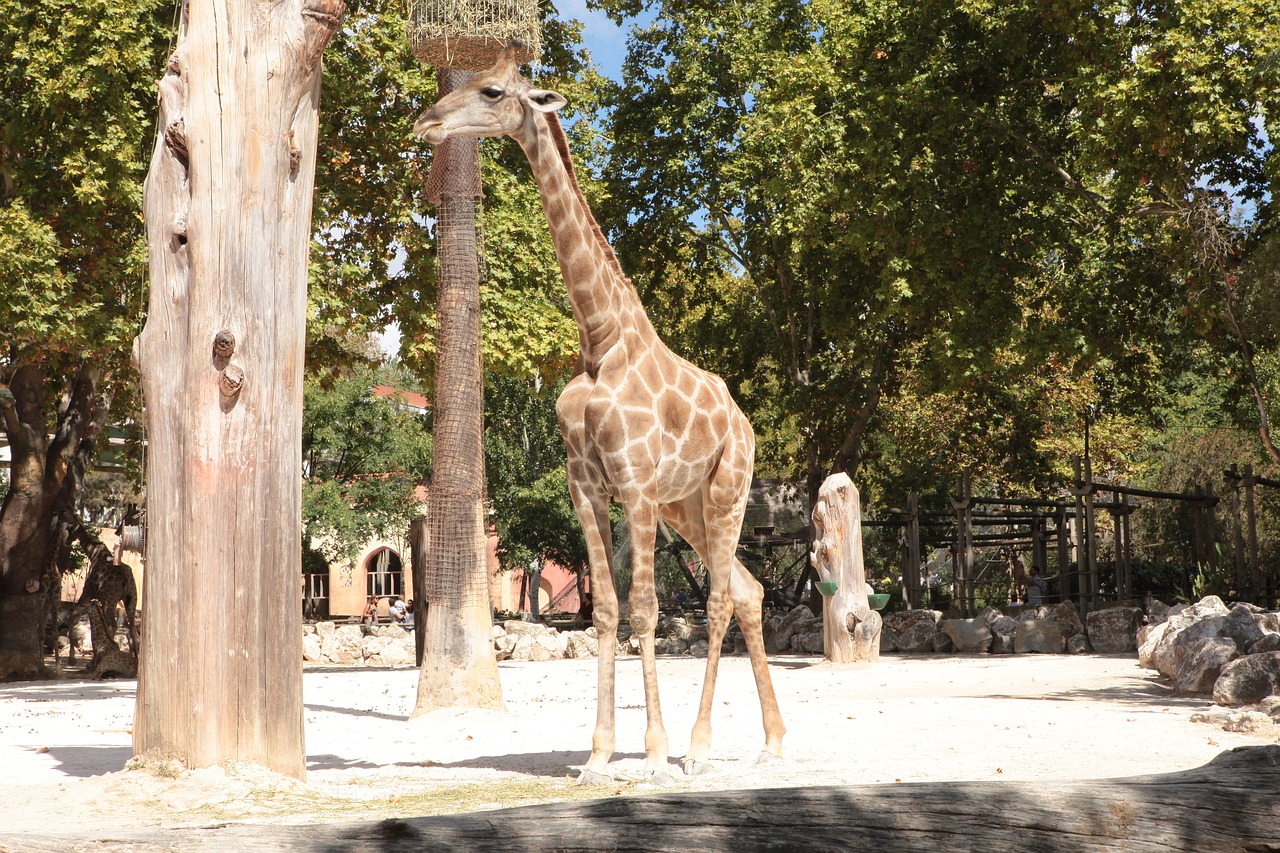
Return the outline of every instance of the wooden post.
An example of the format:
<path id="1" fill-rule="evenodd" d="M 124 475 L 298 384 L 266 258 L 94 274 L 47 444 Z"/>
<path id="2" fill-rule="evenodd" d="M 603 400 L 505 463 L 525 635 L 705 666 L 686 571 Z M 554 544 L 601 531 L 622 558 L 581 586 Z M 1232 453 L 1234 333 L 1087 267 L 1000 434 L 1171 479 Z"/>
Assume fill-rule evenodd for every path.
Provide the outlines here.
<path id="1" fill-rule="evenodd" d="M 288 775 L 304 778 L 301 636 L 301 422 L 307 279 L 322 53 L 346 9 L 341 0 L 214 0 L 183 5 L 177 45 L 159 85 L 160 128 L 143 194 L 150 253 L 150 300 L 147 324 L 134 345 L 146 403 L 148 563 L 134 738 L 134 754 L 176 756 L 189 766 L 208 766 L 231 760 L 254 762 Z"/>
<path id="2" fill-rule="evenodd" d="M 1255 493 L 1256 478 L 1251 464 L 1245 464 L 1242 480 L 1245 489 L 1246 527 L 1248 563 L 1248 578 L 1252 601 L 1263 606 L 1261 575 L 1258 559 L 1257 528 Z"/>
<path id="3" fill-rule="evenodd" d="M 821 581 L 835 584 L 835 591 L 823 595 L 824 657 L 835 664 L 878 660 L 882 618 L 869 607 L 863 555 L 859 493 L 849 476 L 843 472 L 828 477 L 819 490 L 819 497 L 812 513 L 814 540 L 809 559 Z"/>
<path id="4" fill-rule="evenodd" d="M 1068 568 L 1070 564 L 1067 513 L 1067 506 L 1065 501 L 1059 503 L 1055 514 L 1056 528 L 1056 547 L 1060 593 L 1061 600 L 1069 600 L 1070 594 L 1070 588 Z"/>
<path id="5" fill-rule="evenodd" d="M 1231 501 L 1233 556 L 1235 573 L 1236 594 L 1243 599 L 1249 595 L 1245 561 L 1245 552 L 1240 500 L 1240 488 L 1241 478 L 1236 465 L 1232 464 L 1224 474 L 1231 491 Z M 1256 599 L 1250 599 L 1256 604 Z"/>
<path id="6" fill-rule="evenodd" d="M 910 609 L 919 605 L 922 599 L 920 571 L 921 553 L 921 544 L 919 498 L 916 494 L 908 494 L 908 516 L 907 537 L 909 572 L 904 573 L 903 583 L 906 607 Z"/>
<path id="7" fill-rule="evenodd" d="M 1218 500 L 1211 481 L 1204 488 L 1204 498 L 1201 507 L 1204 518 L 1206 561 L 1211 571 L 1216 572 L 1218 564 L 1216 520 L 1216 507 Z"/>
<path id="8" fill-rule="evenodd" d="M 973 526 L 971 472 L 965 471 L 961 478 L 960 496 L 952 501 L 956 515 L 956 548 L 953 554 L 954 578 L 954 595 L 953 606 L 958 606 L 963 615 L 969 615 L 973 605 L 973 584 L 972 580 L 973 560 Z"/>
<path id="9" fill-rule="evenodd" d="M 1072 460 L 1076 480 L 1070 490 L 1075 500 L 1074 528 L 1076 544 L 1075 574 L 1073 586 L 1081 612 L 1085 612 L 1087 599 L 1086 578 L 1088 561 L 1089 541 L 1087 537 L 1085 524 L 1086 512 L 1084 497 L 1087 490 L 1081 475 L 1081 462 L 1078 457 Z"/>

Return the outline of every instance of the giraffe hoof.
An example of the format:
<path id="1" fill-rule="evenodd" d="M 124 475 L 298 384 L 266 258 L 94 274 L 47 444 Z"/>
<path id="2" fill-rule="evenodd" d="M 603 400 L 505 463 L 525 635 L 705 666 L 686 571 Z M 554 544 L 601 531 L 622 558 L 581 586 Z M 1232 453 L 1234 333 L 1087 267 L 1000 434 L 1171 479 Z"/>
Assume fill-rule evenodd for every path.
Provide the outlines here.
<path id="1" fill-rule="evenodd" d="M 644 783 L 664 787 L 673 786 L 676 782 L 674 775 L 669 770 L 660 768 L 646 771 L 642 780 Z"/>
<path id="2" fill-rule="evenodd" d="M 576 782 L 579 785 L 613 785 L 615 780 L 610 775 L 587 769 L 583 769 Z"/>
<path id="3" fill-rule="evenodd" d="M 783 763 L 784 759 L 779 755 L 773 753 L 767 750 L 763 750 L 758 756 L 755 762 L 756 766 L 767 765 L 775 765 Z"/>
<path id="4" fill-rule="evenodd" d="M 690 776 L 708 775 L 715 772 L 715 765 L 705 759 L 700 760 L 689 758 L 684 761 L 684 769 L 686 774 Z"/>

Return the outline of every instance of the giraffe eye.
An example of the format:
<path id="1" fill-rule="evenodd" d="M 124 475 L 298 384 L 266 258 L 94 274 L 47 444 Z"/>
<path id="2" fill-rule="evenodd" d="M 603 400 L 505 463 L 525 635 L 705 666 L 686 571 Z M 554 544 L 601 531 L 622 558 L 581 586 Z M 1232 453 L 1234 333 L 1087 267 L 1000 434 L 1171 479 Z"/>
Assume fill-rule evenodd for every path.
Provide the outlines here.
<path id="1" fill-rule="evenodd" d="M 487 99 L 496 101 L 501 98 L 504 93 L 500 87 L 494 86 L 488 86 L 480 90 L 481 95 Z"/>

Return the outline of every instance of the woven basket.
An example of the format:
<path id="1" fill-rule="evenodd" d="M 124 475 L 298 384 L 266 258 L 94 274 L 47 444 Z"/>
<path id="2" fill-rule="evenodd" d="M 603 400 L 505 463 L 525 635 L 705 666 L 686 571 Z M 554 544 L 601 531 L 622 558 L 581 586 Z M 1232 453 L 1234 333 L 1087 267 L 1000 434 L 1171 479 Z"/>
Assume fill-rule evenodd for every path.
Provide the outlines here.
<path id="1" fill-rule="evenodd" d="M 517 62 L 523 64 L 537 60 L 540 50 L 540 30 L 536 0 L 410 0 L 408 34 L 411 51 L 421 61 L 434 66 L 476 71 L 491 67 L 502 49 L 513 41 L 522 48 Z"/>

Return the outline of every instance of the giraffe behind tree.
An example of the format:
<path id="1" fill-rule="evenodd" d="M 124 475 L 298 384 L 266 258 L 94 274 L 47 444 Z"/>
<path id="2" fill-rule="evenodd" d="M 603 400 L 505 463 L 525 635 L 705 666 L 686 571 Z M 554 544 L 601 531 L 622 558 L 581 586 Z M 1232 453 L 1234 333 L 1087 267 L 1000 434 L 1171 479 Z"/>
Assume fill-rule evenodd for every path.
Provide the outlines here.
<path id="1" fill-rule="evenodd" d="M 556 92 L 536 88 L 519 73 L 513 49 L 507 49 L 490 70 L 478 73 L 419 117 L 413 131 L 435 146 L 451 136 L 474 137 L 511 136 L 522 147 L 532 166 L 579 332 L 581 350 L 574 374 L 556 405 L 567 452 L 567 479 L 589 552 L 594 621 L 599 635 L 599 695 L 592 751 L 579 782 L 609 782 L 609 761 L 615 747 L 614 688 L 616 636 L 620 610 L 613 574 L 609 506 L 613 499 L 621 503 L 632 538 L 633 565 L 629 607 L 631 627 L 640 644 L 647 714 L 646 779 L 669 782 L 668 742 L 660 711 L 654 643 L 658 614 L 653 559 L 658 523 L 665 520 L 685 538 L 707 565 L 712 582 L 707 605 L 709 645 L 705 680 L 684 770 L 691 775 L 708 769 L 712 704 L 721 644 L 734 614 L 745 636 L 761 704 L 765 735 L 764 759 L 780 756 L 784 728 L 768 670 L 761 629 L 763 589 L 735 557 L 752 476 L 755 442 L 752 428 L 721 379 L 674 354 L 658 337 L 633 287 L 596 222 L 576 181 L 565 135 L 555 112 L 567 102 Z"/>

